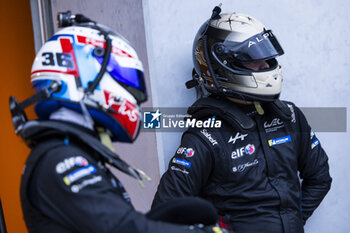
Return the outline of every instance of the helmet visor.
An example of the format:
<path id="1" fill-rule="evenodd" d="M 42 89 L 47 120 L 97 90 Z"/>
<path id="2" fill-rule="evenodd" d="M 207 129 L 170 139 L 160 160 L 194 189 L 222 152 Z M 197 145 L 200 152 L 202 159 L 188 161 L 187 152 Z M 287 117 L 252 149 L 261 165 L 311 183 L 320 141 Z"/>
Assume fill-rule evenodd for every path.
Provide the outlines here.
<path id="1" fill-rule="evenodd" d="M 112 77 L 120 84 L 132 94 L 139 103 L 141 103 L 147 100 L 147 95 L 144 77 L 143 72 L 136 68 L 126 67 L 121 66 L 116 60 L 113 56 L 111 56 L 107 67 L 107 70 Z M 100 57 L 96 57 L 100 64 L 102 64 L 104 58 Z"/>
<path id="2" fill-rule="evenodd" d="M 273 34 L 271 30 L 267 30 L 253 36 L 242 42 L 236 42 L 232 41 L 232 40 L 236 33 L 230 33 L 222 43 L 218 43 L 214 44 L 214 50 L 217 55 L 221 55 L 223 53 L 231 57 L 235 60 L 241 63 L 248 63 L 262 60 L 266 60 L 285 54 L 277 39 Z"/>

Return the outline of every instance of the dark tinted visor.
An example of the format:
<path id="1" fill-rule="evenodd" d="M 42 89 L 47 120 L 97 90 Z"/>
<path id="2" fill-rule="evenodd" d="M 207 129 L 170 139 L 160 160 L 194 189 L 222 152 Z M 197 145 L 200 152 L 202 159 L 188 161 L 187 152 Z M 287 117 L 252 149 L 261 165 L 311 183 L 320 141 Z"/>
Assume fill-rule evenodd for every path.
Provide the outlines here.
<path id="1" fill-rule="evenodd" d="M 230 33 L 222 43 L 217 43 L 212 46 L 216 47 L 215 51 L 223 52 L 224 54 L 232 56 L 236 60 L 242 63 L 247 63 L 262 60 L 267 60 L 283 54 L 284 52 L 277 39 L 273 34 L 271 30 L 267 30 L 255 35 L 242 42 L 233 42 L 230 38 Z M 222 49 L 217 50 L 220 46 Z M 235 36 L 233 32 L 231 36 Z"/>

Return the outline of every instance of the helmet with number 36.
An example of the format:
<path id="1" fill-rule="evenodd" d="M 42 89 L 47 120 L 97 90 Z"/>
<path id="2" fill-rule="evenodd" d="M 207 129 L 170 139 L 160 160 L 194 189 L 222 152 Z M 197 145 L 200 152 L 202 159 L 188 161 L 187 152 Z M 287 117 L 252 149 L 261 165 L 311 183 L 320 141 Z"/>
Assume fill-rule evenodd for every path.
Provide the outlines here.
<path id="1" fill-rule="evenodd" d="M 147 97 L 142 64 L 137 54 L 131 45 L 121 36 L 107 29 L 112 46 L 106 70 L 92 93 L 87 94 L 87 90 L 94 82 L 98 75 L 102 65 L 106 48 L 106 41 L 100 31 L 88 25 L 69 26 L 59 31 L 43 45 L 37 54 L 32 67 L 31 80 L 33 88 L 38 92 L 47 87 L 54 81 L 60 82 L 61 88 L 48 99 L 37 103 L 35 109 L 39 119 L 48 119 L 50 114 L 62 107 L 81 112 L 82 100 L 95 124 L 103 126 L 111 135 L 113 141 L 133 142 L 138 134 L 141 120 L 139 104 L 146 101 Z"/>

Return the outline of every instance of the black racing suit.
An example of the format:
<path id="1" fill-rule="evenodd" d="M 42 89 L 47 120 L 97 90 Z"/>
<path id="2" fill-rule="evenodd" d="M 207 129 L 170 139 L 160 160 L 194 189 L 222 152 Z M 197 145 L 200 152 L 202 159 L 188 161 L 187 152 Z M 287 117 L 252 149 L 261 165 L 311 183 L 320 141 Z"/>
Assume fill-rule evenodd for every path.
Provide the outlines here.
<path id="1" fill-rule="evenodd" d="M 206 117 L 210 116 L 210 109 L 217 109 L 212 114 L 223 123 L 221 128 L 190 128 L 182 136 L 181 144 L 170 161 L 168 169 L 162 177 L 152 207 L 176 197 L 187 196 L 199 196 L 212 202 L 219 212 L 222 226 L 226 225 L 238 233 L 299 233 L 304 232 L 303 225 L 320 203 L 330 188 L 331 180 L 329 173 L 328 158 L 315 135 L 311 130 L 302 112 L 293 104 L 289 102 L 278 102 L 284 109 L 273 108 L 268 104 L 263 105 L 265 115 L 259 115 L 255 110 L 254 106 L 238 106 L 230 101 L 208 98 L 209 102 L 205 100 L 200 102 L 206 106 L 202 112 Z M 240 129 L 239 125 L 253 125 L 247 130 Z M 238 124 L 232 124 L 232 120 L 238 120 Z M 236 111 L 230 111 L 234 106 Z"/>
<path id="2" fill-rule="evenodd" d="M 122 185 L 100 161 L 97 152 L 72 135 L 64 135 L 51 129 L 36 133 L 43 136 L 36 140 L 35 145 L 26 163 L 21 182 L 21 198 L 24 217 L 29 233 L 84 233 L 93 232 L 124 233 L 189 232 L 212 232 L 212 228 L 200 229 L 196 227 L 183 226 L 148 220 L 146 216 L 136 211 L 131 204 L 129 198 Z M 87 133 L 82 128 L 74 128 L 80 132 L 80 136 L 86 137 Z M 60 123 L 63 127 L 65 123 Z M 67 127 L 75 127 L 71 125 Z"/>

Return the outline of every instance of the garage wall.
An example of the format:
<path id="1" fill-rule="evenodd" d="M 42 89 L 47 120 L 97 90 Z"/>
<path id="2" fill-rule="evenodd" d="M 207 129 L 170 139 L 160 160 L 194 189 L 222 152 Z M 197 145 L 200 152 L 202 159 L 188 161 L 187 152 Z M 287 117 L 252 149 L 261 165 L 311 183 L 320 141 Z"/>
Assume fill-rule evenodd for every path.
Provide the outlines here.
<path id="1" fill-rule="evenodd" d="M 78 0 L 74 1 L 68 0 L 51 0 L 53 18 L 55 27 L 54 31 L 57 31 L 56 24 L 56 17 L 58 12 L 70 10 L 74 13 L 81 13 L 103 25 L 107 26 L 124 36 L 134 47 L 140 58 L 143 63 L 146 81 L 146 85 L 148 89 L 149 98 L 147 102 L 142 105 L 142 107 L 152 106 L 152 90 L 150 87 L 150 83 L 144 23 L 142 4 L 141 0 L 130 0 L 126 1 L 120 0 L 106 0 L 102 1 L 88 0 Z M 154 133 L 145 133 L 141 132 L 138 138 L 132 145 L 125 143 L 115 143 L 114 146 L 118 154 L 129 163 L 143 170 L 152 178 L 152 182 L 146 184 L 143 190 L 135 180 L 115 170 L 115 172 L 122 182 L 129 193 L 132 201 L 136 208 L 143 212 L 149 210 L 150 204 L 153 199 L 156 187 L 159 181 L 159 172 L 157 160 L 156 145 L 156 138 Z"/>
<path id="2" fill-rule="evenodd" d="M 295 102 L 299 107 L 350 107 L 350 83 L 349 79 L 350 65 L 348 56 L 350 52 L 350 33 L 348 29 L 350 25 L 349 2 L 345 0 L 311 0 L 307 1 L 289 0 L 251 0 L 247 1 L 231 0 L 198 0 L 194 1 L 180 0 L 143 0 L 150 69 L 151 83 L 155 107 L 185 107 L 193 103 L 195 99 L 195 91 L 186 89 L 184 83 L 191 78 L 192 64 L 192 45 L 195 34 L 199 28 L 210 16 L 214 6 L 223 3 L 222 8 L 223 12 L 240 12 L 250 14 L 263 22 L 267 27 L 272 29 L 284 48 L 285 54 L 278 59 L 283 68 L 284 81 L 281 98 Z M 331 174 L 334 180 L 331 191 L 306 225 L 306 233 L 325 233 L 332 232 L 337 233 L 350 232 L 350 226 L 347 222 L 350 218 L 350 201 L 348 197 L 350 190 L 348 179 L 350 175 L 349 163 L 350 139 L 349 126 L 345 126 L 346 132 L 316 133 L 329 156 Z M 160 170 L 162 174 L 180 142 L 181 133 L 163 133 L 157 133 Z M 348 113 L 347 122 L 350 118 Z"/>

